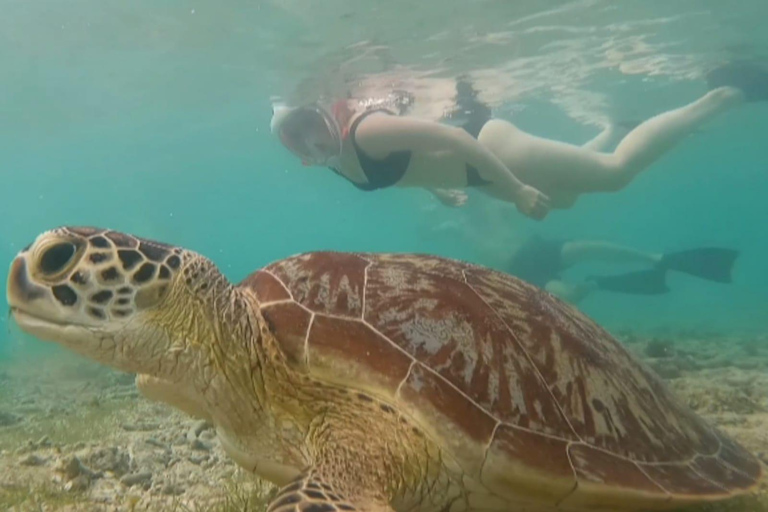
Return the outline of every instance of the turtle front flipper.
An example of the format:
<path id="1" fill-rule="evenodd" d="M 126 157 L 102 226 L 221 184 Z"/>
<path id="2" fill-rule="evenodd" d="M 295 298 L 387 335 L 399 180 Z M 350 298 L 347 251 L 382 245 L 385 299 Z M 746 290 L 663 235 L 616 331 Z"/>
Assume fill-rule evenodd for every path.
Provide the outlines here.
<path id="1" fill-rule="evenodd" d="M 267 509 L 267 512 L 339 512 L 344 511 L 367 512 L 393 512 L 392 508 L 386 503 L 378 503 L 375 499 L 358 498 L 353 501 L 338 493 L 335 489 L 333 484 L 316 471 L 307 471 L 279 491 Z"/>

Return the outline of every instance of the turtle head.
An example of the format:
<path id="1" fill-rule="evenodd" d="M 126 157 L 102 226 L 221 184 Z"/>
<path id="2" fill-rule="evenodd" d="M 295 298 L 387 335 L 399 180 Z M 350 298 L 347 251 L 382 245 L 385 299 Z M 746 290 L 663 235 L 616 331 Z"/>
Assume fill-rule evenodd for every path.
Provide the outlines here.
<path id="1" fill-rule="evenodd" d="M 32 244 L 18 254 L 11 264 L 7 286 L 7 297 L 14 319 L 21 329 L 41 339 L 56 342 L 82 355 L 125 371 L 152 374 L 174 367 L 168 360 L 178 361 L 184 351 L 178 349 L 179 335 L 192 338 L 190 317 L 200 313 L 193 308 L 203 306 L 203 301 L 197 300 L 201 287 L 207 287 L 211 275 L 204 275 L 206 269 L 222 278 L 211 262 L 190 251 L 110 230 L 76 227 L 63 227 L 41 233 Z"/>

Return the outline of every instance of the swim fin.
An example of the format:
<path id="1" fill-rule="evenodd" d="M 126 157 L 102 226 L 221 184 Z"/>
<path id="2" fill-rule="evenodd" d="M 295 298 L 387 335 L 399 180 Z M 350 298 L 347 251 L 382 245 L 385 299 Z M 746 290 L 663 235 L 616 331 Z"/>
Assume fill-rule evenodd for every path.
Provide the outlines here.
<path id="1" fill-rule="evenodd" d="M 668 293 L 669 289 L 666 284 L 665 279 L 666 270 L 659 268 L 655 269 L 636 271 L 610 276 L 591 276 L 587 280 L 594 282 L 600 290 L 629 294 L 640 295 L 658 295 Z"/>
<path id="2" fill-rule="evenodd" d="M 739 254 L 737 250 L 713 247 L 700 248 L 665 254 L 657 265 L 657 269 L 668 270 L 673 270 L 711 281 L 723 283 L 728 283 L 732 282 L 731 272 L 735 261 Z"/>
<path id="3" fill-rule="evenodd" d="M 710 71 L 706 76 L 706 80 L 710 90 L 723 86 L 731 86 L 740 89 L 744 94 L 747 101 L 751 102 L 764 101 L 768 101 L 768 69 L 744 61 L 740 62 L 733 62 L 722 65 Z"/>

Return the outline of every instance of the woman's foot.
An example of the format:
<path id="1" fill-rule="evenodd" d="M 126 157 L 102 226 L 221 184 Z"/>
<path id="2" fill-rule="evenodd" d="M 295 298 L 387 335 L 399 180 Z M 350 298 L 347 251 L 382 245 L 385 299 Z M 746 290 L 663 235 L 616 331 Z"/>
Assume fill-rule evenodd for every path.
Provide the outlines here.
<path id="1" fill-rule="evenodd" d="M 737 104 L 745 101 L 745 94 L 741 89 L 731 86 L 723 86 L 709 91 L 704 97 L 720 105 L 724 105 L 728 106 Z"/>

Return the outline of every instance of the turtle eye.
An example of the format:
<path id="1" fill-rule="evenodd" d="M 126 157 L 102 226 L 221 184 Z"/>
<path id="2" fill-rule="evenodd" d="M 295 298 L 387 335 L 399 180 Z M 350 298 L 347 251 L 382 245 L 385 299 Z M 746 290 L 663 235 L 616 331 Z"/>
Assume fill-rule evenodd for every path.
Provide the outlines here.
<path id="1" fill-rule="evenodd" d="M 74 244 L 67 242 L 60 242 L 46 249 L 40 259 L 39 267 L 42 273 L 49 276 L 56 274 L 64 270 L 75 254 L 76 248 Z"/>

